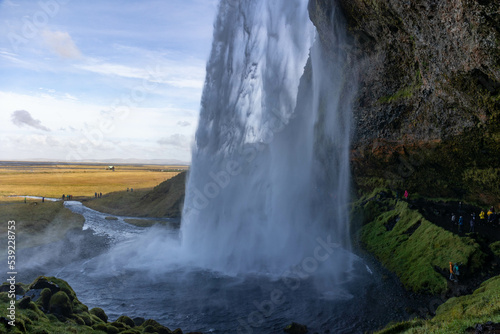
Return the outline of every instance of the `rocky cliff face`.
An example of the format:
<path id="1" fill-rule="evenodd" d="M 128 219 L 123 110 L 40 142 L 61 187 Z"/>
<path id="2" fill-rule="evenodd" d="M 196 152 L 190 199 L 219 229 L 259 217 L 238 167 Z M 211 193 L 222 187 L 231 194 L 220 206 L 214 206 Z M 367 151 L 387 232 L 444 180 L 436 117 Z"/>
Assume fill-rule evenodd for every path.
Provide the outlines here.
<path id="1" fill-rule="evenodd" d="M 340 11 L 345 18 L 350 38 L 345 47 L 350 56 L 350 62 L 359 79 L 359 90 L 354 104 L 355 136 L 353 142 L 353 169 L 358 186 L 388 183 L 397 188 L 406 188 L 426 195 L 464 197 L 489 203 L 500 200 L 500 2 L 491 0 L 310 0 L 310 16 L 317 28 L 324 48 L 329 49 L 335 36 L 332 21 L 333 14 Z"/>

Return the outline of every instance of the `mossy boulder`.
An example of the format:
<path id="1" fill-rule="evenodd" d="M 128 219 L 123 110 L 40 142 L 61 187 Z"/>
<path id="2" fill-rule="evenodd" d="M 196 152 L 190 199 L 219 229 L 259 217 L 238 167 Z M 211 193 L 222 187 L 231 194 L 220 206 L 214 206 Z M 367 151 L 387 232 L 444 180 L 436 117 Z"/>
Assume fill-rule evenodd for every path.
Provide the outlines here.
<path id="1" fill-rule="evenodd" d="M 491 251 L 493 252 L 495 256 L 500 257 L 500 241 L 499 241 L 492 243 L 490 246 Z"/>
<path id="2" fill-rule="evenodd" d="M 16 283 L 14 286 L 16 295 L 24 295 L 26 292 L 28 288 L 27 286 L 21 283 Z M 1 285 L 0 286 L 0 293 L 3 292 L 9 292 L 11 284 L 6 282 L 5 282 Z"/>
<path id="3" fill-rule="evenodd" d="M 148 319 L 140 326 L 144 328 L 144 332 L 147 333 L 170 334 L 173 332 L 170 329 L 162 325 L 156 321 L 151 319 Z"/>
<path id="4" fill-rule="evenodd" d="M 96 307 L 97 308 L 93 308 L 89 311 L 90 313 L 91 314 L 97 317 L 103 321 L 105 323 L 107 323 L 108 319 L 108 317 L 104 311 L 100 308 Z"/>
<path id="5" fill-rule="evenodd" d="M 54 294 L 60 291 L 61 289 L 59 286 L 48 278 L 44 276 L 40 276 L 34 280 L 29 286 L 29 290 L 39 290 L 48 289 L 50 290 L 52 294 Z"/>
<path id="6" fill-rule="evenodd" d="M 122 315 L 115 321 L 117 322 L 125 324 L 130 327 L 135 327 L 135 323 L 130 317 Z"/>
<path id="7" fill-rule="evenodd" d="M 41 292 L 40 297 L 37 301 L 37 303 L 41 306 L 43 310 L 48 311 L 49 309 L 50 304 L 50 300 L 52 296 L 52 291 L 48 288 L 44 288 Z"/>
<path id="8" fill-rule="evenodd" d="M 53 295 L 52 296 L 49 303 L 49 311 L 54 314 L 63 315 L 61 316 L 69 317 L 72 315 L 73 311 L 73 306 L 70 299 L 67 294 L 63 291 L 59 291 Z"/>

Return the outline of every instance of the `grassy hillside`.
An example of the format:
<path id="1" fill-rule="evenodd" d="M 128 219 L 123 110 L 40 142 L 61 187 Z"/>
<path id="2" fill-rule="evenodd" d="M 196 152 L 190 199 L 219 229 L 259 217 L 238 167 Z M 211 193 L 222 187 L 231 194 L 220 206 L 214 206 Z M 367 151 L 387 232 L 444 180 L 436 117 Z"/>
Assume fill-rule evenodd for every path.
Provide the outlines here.
<path id="1" fill-rule="evenodd" d="M 426 321 L 422 320 L 414 320 L 391 325 L 377 334 L 394 334 L 399 333 L 414 334 L 435 333 L 448 334 L 467 333 L 470 329 L 474 329 L 478 325 L 489 322 L 500 323 L 500 276 L 496 276 L 482 284 L 473 294 L 450 299 L 439 307 L 434 318 Z M 497 323 L 495 331 L 485 331 L 485 333 L 498 333 L 500 330 Z"/>
<path id="2" fill-rule="evenodd" d="M 0 219 L 5 224 L 0 224 L 0 235 L 6 236 L 7 232 L 7 221 L 14 220 L 16 228 L 15 232 L 22 237 L 16 239 L 16 244 L 17 248 L 32 247 L 48 242 L 55 241 L 64 237 L 67 231 L 73 228 L 82 229 L 84 222 L 83 216 L 74 213 L 70 210 L 64 207 L 62 202 L 50 202 L 46 201 L 43 203 L 39 200 L 28 200 L 27 203 L 21 201 L 9 202 L 0 201 Z"/>
<path id="3" fill-rule="evenodd" d="M 115 192 L 105 195 L 101 198 L 84 201 L 84 205 L 98 211 L 116 215 L 142 217 L 180 217 L 184 198 L 186 176 L 187 172 L 183 172 L 168 180 L 163 182 L 152 189 L 145 189 L 130 191 L 123 191 Z"/>
<path id="4" fill-rule="evenodd" d="M 450 261 L 454 263 L 462 263 L 463 274 L 470 275 L 479 271 L 485 263 L 486 255 L 482 251 L 480 245 L 469 237 L 460 237 L 433 224 L 425 219 L 418 211 L 410 209 L 408 203 L 391 198 L 378 198 L 375 193 L 362 199 L 356 205 L 356 216 L 365 215 L 366 224 L 362 228 L 360 234 L 360 241 L 365 248 L 372 253 L 390 270 L 396 273 L 407 289 L 422 293 L 437 294 L 445 292 L 448 288 L 447 274 Z"/>

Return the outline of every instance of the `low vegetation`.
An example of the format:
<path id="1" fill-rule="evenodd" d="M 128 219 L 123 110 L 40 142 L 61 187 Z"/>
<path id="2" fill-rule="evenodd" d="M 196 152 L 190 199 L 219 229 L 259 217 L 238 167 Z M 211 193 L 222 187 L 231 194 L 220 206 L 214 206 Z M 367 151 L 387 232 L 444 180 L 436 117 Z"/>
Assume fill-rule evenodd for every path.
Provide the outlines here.
<path id="1" fill-rule="evenodd" d="M 380 334 L 394 334 L 399 333 L 414 334 L 435 333 L 448 334 L 465 333 L 469 330 L 473 329 L 478 325 L 484 324 L 489 322 L 500 323 L 500 276 L 497 276 L 485 282 L 472 294 L 459 297 L 451 298 L 439 307 L 436 312 L 436 316 L 429 320 L 424 320 L 420 319 L 394 324 L 377 333 Z"/>
<path id="2" fill-rule="evenodd" d="M 186 172 L 183 172 L 168 180 L 163 182 L 152 189 L 145 189 L 130 191 L 124 191 L 114 192 L 106 195 L 101 198 L 94 199 L 84 202 L 85 205 L 95 210 L 115 215 L 141 217 L 154 217 L 158 218 L 165 217 L 180 217 L 184 198 L 186 177 Z"/>
<path id="3" fill-rule="evenodd" d="M 81 215 L 73 213 L 72 211 L 64 207 L 63 202 L 52 202 L 46 201 L 42 203 L 40 200 L 27 200 L 29 201 L 0 202 L 0 220 L 5 223 L 0 224 L 0 235 L 7 235 L 7 221 L 15 221 L 16 232 L 23 237 L 16 239 L 16 248 L 34 247 L 45 243 L 55 241 L 63 238 L 67 231 L 74 228 L 82 229 L 85 220 Z"/>
<path id="4" fill-rule="evenodd" d="M 433 224 L 425 219 L 418 211 L 410 209 L 408 203 L 396 199 L 377 197 L 377 190 L 373 194 L 362 199 L 357 204 L 357 212 L 364 212 L 366 221 L 360 232 L 360 241 L 365 248 L 372 253 L 390 270 L 396 273 L 406 288 L 415 292 L 433 294 L 439 294 L 444 292 L 448 289 L 447 274 L 450 261 L 454 263 L 461 263 L 465 273 L 470 275 L 478 271 L 484 264 L 486 256 L 482 251 L 480 245 L 468 237 L 460 237 Z"/>

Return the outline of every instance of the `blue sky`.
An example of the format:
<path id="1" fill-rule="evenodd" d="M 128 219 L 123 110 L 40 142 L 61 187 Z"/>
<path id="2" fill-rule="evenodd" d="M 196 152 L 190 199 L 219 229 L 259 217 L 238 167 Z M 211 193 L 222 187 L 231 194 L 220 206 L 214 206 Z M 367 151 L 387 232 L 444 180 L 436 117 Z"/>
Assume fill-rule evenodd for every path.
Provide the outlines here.
<path id="1" fill-rule="evenodd" d="M 0 120 L 0 160 L 23 160 L 30 159 L 71 160 L 127 158 L 146 159 L 175 159 L 188 162 L 191 156 L 190 149 L 197 123 L 201 95 L 205 74 L 205 66 L 210 51 L 217 0 L 32 0 L 0 0 Z"/>

